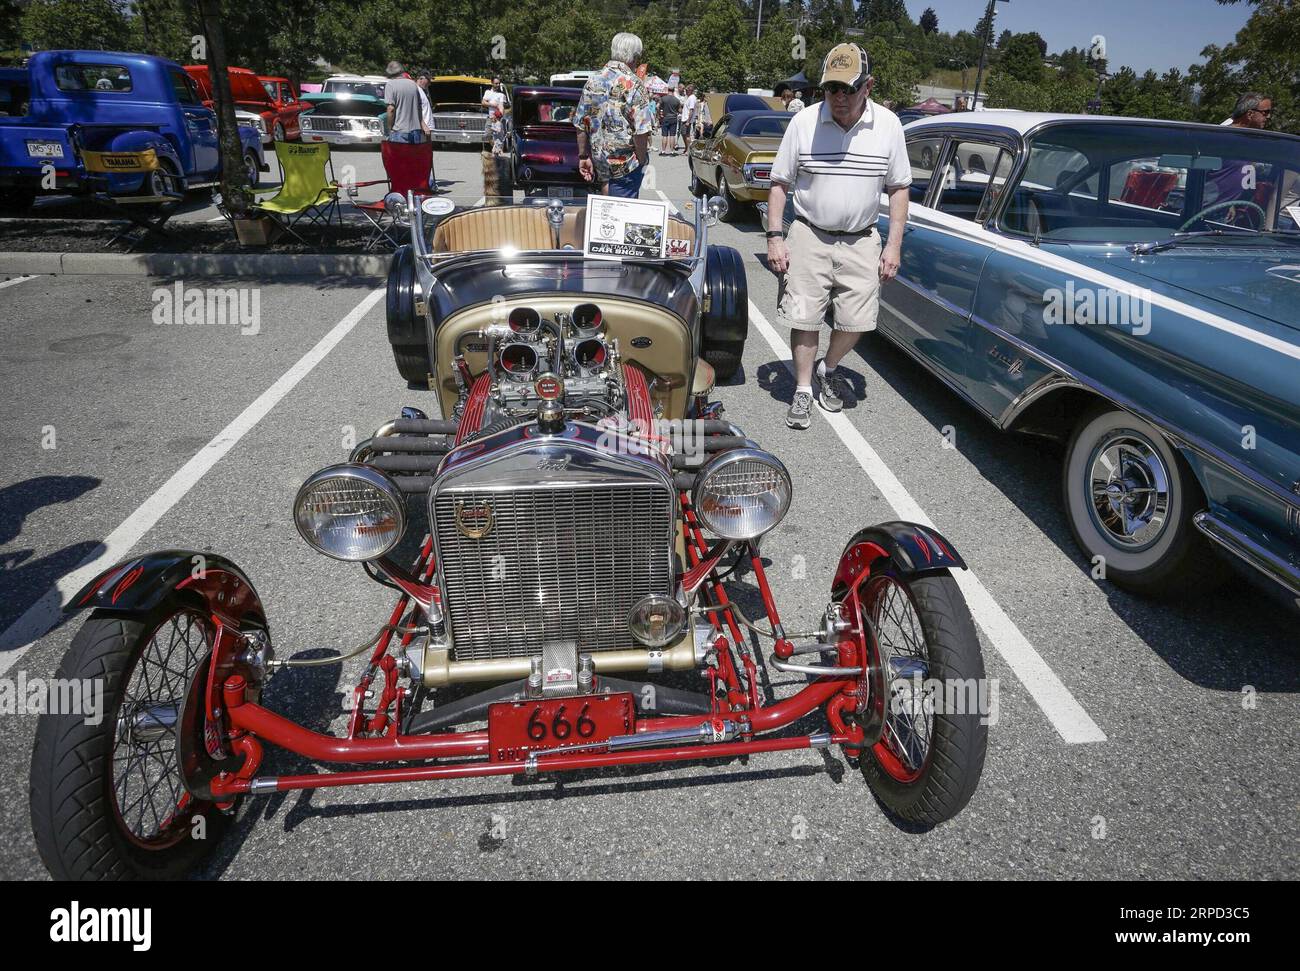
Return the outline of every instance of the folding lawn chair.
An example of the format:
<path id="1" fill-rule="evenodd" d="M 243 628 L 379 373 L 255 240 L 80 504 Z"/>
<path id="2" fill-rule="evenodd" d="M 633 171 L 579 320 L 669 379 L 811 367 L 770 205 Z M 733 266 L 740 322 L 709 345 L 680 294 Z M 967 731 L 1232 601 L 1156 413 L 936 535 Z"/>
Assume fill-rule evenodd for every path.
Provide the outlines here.
<path id="1" fill-rule="evenodd" d="M 355 194 L 355 189 L 371 185 L 386 184 L 390 187 L 382 200 L 352 203 L 371 224 L 373 230 L 363 245 L 367 251 L 387 240 L 395 249 L 401 242 L 392 232 L 397 225 L 397 214 L 389 206 L 389 198 L 395 194 L 401 197 L 403 208 L 409 191 L 418 198 L 431 195 L 433 148 L 432 142 L 404 143 L 385 140 L 381 144 L 381 156 L 388 179 L 358 183 L 349 189 L 349 194 Z"/>
<path id="2" fill-rule="evenodd" d="M 338 196 L 340 187 L 334 178 L 329 144 L 310 144 L 275 142 L 275 149 L 281 172 L 281 184 L 278 188 L 254 189 L 255 194 L 274 192 L 274 197 L 255 204 L 248 211 L 266 215 L 299 240 L 306 242 L 293 227 L 305 219 L 328 230 L 332 215 L 337 215 L 340 227 L 342 222 Z"/>

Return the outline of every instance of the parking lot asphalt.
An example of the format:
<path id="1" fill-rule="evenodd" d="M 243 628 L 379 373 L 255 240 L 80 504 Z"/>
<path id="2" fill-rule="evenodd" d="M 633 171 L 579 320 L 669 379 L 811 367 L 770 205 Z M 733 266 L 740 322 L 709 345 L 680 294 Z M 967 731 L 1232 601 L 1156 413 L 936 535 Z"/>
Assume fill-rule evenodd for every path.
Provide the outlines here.
<path id="1" fill-rule="evenodd" d="M 747 762 L 619 770 L 525 780 L 491 779 L 287 793 L 244 800 L 235 828 L 201 875 L 212 878 L 391 876 L 395 854 L 404 872 L 442 878 L 593 877 L 805 877 L 1294 878 L 1300 871 L 1300 778 L 1294 769 L 1300 722 L 1300 653 L 1294 618 L 1242 582 L 1195 601 L 1152 603 L 1095 580 L 1071 540 L 1059 500 L 1059 449 L 999 433 L 902 353 L 872 334 L 846 360 L 860 399 L 833 422 L 819 412 L 805 433 L 784 428 L 792 386 L 761 229 L 754 218 L 712 229 L 711 240 L 738 248 L 747 266 L 752 324 L 741 374 L 718 391 L 730 419 L 786 463 L 796 486 L 790 515 L 762 546 L 787 627 L 816 626 L 843 543 L 860 526 L 921 511 L 968 560 L 988 672 L 1000 689 L 984 776 L 974 799 L 958 818 L 926 834 L 894 825 L 838 751 L 756 755 Z M 75 616 L 43 634 L 57 581 L 94 556 L 173 547 L 218 551 L 238 562 L 258 587 L 281 655 L 353 644 L 375 628 L 392 603 L 359 569 L 318 556 L 298 538 L 289 511 L 298 485 L 319 466 L 344 459 L 351 445 L 408 404 L 437 412 L 427 393 L 408 390 L 395 371 L 386 341 L 380 280 L 258 280 L 259 326 L 155 324 L 156 293 L 177 280 L 66 276 L 0 282 L 0 442 L 7 460 L 0 472 L 0 668 L 5 679 L 50 677 L 79 625 Z M 26 808 L 35 714 L 0 716 L 0 878 L 42 878 Z M 360 665 L 279 673 L 263 697 L 268 705 L 316 730 L 344 730 L 342 700 L 357 680 Z M 439 151 L 438 173 L 467 202 L 483 192 L 477 154 Z M 682 208 L 689 204 L 685 158 L 655 158 L 651 188 Z M 268 750 L 267 772 L 311 771 L 294 757 Z M 770 672 L 765 688 L 776 697 L 798 690 L 796 679 Z M 742 602 L 754 593 L 747 577 L 734 586 Z M 181 280 L 182 286 L 217 287 L 222 281 Z"/>

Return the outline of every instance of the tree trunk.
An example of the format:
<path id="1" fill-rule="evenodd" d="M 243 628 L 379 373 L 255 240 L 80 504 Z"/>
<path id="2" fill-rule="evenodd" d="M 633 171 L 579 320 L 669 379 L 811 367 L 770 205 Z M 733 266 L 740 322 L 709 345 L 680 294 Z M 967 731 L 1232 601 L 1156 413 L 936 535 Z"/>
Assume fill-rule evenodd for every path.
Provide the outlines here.
<path id="1" fill-rule="evenodd" d="M 217 116 L 221 159 L 221 193 L 227 209 L 233 216 L 242 217 L 253 200 L 243 161 L 243 151 L 236 118 L 228 71 L 221 14 L 221 0 L 196 0 L 207 47 L 207 61 Z"/>

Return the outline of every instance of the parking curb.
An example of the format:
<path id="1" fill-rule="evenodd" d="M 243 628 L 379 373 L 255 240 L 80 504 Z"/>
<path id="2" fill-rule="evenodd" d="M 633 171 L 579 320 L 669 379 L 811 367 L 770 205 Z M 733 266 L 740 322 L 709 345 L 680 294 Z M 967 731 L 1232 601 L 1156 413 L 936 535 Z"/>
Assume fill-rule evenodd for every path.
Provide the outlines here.
<path id="1" fill-rule="evenodd" d="M 62 253 L 0 252 L 0 274 L 67 274 L 214 277 L 317 277 L 323 276 L 386 277 L 391 257 L 384 255 L 278 254 L 122 254 L 70 252 Z"/>

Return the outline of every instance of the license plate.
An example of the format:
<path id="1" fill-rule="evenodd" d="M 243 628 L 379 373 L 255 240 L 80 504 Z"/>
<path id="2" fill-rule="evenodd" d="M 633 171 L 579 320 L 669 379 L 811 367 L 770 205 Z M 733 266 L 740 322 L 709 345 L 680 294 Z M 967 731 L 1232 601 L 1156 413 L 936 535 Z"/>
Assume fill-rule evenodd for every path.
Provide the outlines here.
<path id="1" fill-rule="evenodd" d="M 32 158 L 64 158 L 63 146 L 59 142 L 43 141 L 26 141 L 28 156 Z"/>
<path id="2" fill-rule="evenodd" d="M 496 703 L 489 707 L 488 724 L 490 756 L 495 761 L 518 761 L 533 752 L 591 745 L 618 735 L 635 733 L 635 703 L 632 693 L 613 693 Z"/>
<path id="3" fill-rule="evenodd" d="M 558 198 L 573 198 L 573 189 L 569 187 L 559 187 L 553 186 L 548 188 L 548 196 Z"/>

